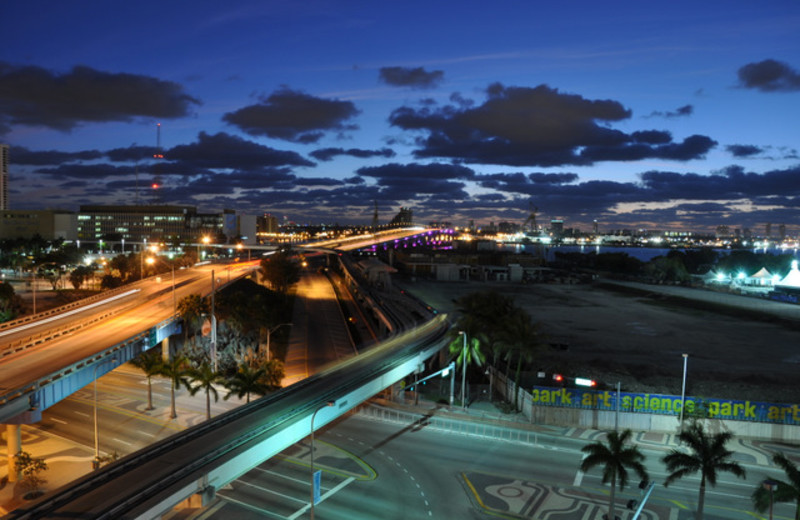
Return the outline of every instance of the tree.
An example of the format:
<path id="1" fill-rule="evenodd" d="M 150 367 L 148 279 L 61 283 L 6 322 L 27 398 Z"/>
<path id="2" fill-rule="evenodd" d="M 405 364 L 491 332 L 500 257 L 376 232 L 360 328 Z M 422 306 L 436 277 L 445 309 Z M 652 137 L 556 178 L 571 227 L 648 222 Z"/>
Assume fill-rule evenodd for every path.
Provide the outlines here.
<path id="1" fill-rule="evenodd" d="M 6 282 L 0 282 L 0 322 L 3 322 L 11 320 L 23 313 L 25 306 L 24 302 L 21 297 L 17 295 L 12 285 Z"/>
<path id="2" fill-rule="evenodd" d="M 451 335 L 455 335 L 448 347 L 451 357 L 455 356 L 456 370 L 462 370 L 462 406 L 466 407 L 468 396 L 466 396 L 466 371 L 468 366 L 474 364 L 481 367 L 485 359 L 485 355 L 481 350 L 481 343 L 479 338 L 474 336 L 470 337 L 466 331 L 456 332 L 456 329 L 451 329 Z M 463 334 L 466 334 L 466 342 L 464 339 Z"/>
<path id="3" fill-rule="evenodd" d="M 195 395 L 198 391 L 203 390 L 206 395 L 206 403 L 207 419 L 211 418 L 210 398 L 213 393 L 215 402 L 218 401 L 218 393 L 213 384 L 223 384 L 225 381 L 221 374 L 213 369 L 210 363 L 204 362 L 198 367 L 190 368 L 188 372 L 189 383 L 187 386 L 191 395 Z"/>
<path id="4" fill-rule="evenodd" d="M 290 286 L 299 281 L 300 267 L 297 261 L 292 258 L 289 253 L 281 251 L 263 258 L 260 263 L 260 268 L 261 280 L 270 284 L 271 288 L 282 295 L 286 295 Z"/>
<path id="5" fill-rule="evenodd" d="M 628 468 L 632 469 L 642 480 L 648 480 L 648 475 L 643 464 L 645 457 L 639 450 L 638 446 L 628 446 L 627 444 L 632 434 L 629 428 L 620 433 L 615 431 L 607 433 L 605 444 L 601 440 L 585 446 L 580 450 L 587 455 L 580 464 L 580 471 L 587 472 L 596 466 L 603 466 L 602 484 L 611 483 L 608 518 L 615 519 L 615 496 L 617 482 L 621 491 L 628 484 Z"/>
<path id="6" fill-rule="evenodd" d="M 226 380 L 225 385 L 229 392 L 224 398 L 226 400 L 235 395 L 239 398 L 246 397 L 246 402 L 249 403 L 251 394 L 264 395 L 269 391 L 268 385 L 262 381 L 267 373 L 264 367 L 255 369 L 245 362 L 240 364 L 236 373 L 231 377 Z"/>
<path id="7" fill-rule="evenodd" d="M 82 265 L 75 268 L 69 275 L 69 280 L 70 282 L 76 290 L 80 288 L 87 279 L 94 275 L 94 271 L 88 266 Z"/>
<path id="8" fill-rule="evenodd" d="M 101 279 L 100 286 L 104 289 L 114 289 L 119 287 L 123 285 L 123 280 L 119 277 L 112 274 L 105 274 Z"/>
<path id="9" fill-rule="evenodd" d="M 781 453 L 775 453 L 772 458 L 774 464 L 784 471 L 788 480 L 784 481 L 777 479 L 771 479 L 776 482 L 770 498 L 770 491 L 765 488 L 760 482 L 753 493 L 751 498 L 756 511 L 763 513 L 769 508 L 771 502 L 795 502 L 796 506 L 794 518 L 800 520 L 800 468 L 791 460 Z"/>
<path id="10" fill-rule="evenodd" d="M 131 361 L 132 365 L 141 370 L 145 373 L 147 379 L 148 389 L 148 404 L 146 410 L 154 410 L 152 398 L 152 387 L 151 382 L 152 376 L 162 374 L 161 370 L 163 363 L 162 356 L 158 349 L 151 349 L 146 352 L 142 353 Z"/>
<path id="11" fill-rule="evenodd" d="M 171 418 L 174 419 L 177 417 L 176 406 L 175 391 L 180 389 L 182 385 L 189 389 L 191 388 L 187 377 L 189 373 L 189 369 L 188 360 L 183 356 L 174 356 L 171 360 L 163 362 L 160 367 L 158 373 L 169 378 L 171 382 Z"/>
<path id="12" fill-rule="evenodd" d="M 469 293 L 456 301 L 459 315 L 456 325 L 457 330 L 466 330 L 471 337 L 479 337 L 486 348 L 492 351 L 495 363 L 500 352 L 496 347 L 503 332 L 503 321 L 515 308 L 513 298 L 492 290 Z"/>
<path id="13" fill-rule="evenodd" d="M 16 471 L 22 475 L 22 479 L 19 484 L 27 491 L 26 497 L 32 498 L 41 495 L 43 492 L 39 489 L 48 481 L 40 475 L 40 474 L 48 469 L 48 465 L 43 458 L 37 458 L 24 451 L 20 451 L 15 455 L 14 467 Z"/>
<path id="14" fill-rule="evenodd" d="M 184 322 L 184 342 L 188 341 L 189 328 L 196 330 L 198 322 L 202 316 L 210 313 L 210 305 L 199 294 L 192 294 L 183 298 L 178 302 L 177 309 L 178 314 Z"/>
<path id="15" fill-rule="evenodd" d="M 515 381 L 519 388 L 521 370 L 523 362 L 530 363 L 541 346 L 541 336 L 538 329 L 538 325 L 533 322 L 530 315 L 523 309 L 514 307 L 504 321 L 504 325 L 500 341 L 508 355 L 509 365 L 515 354 L 517 359 L 515 374 Z M 514 406 L 517 410 L 519 392 L 515 392 Z"/>
<path id="16" fill-rule="evenodd" d="M 739 478 L 745 478 L 745 470 L 740 464 L 731 459 L 733 452 L 724 447 L 733 436 L 730 432 L 726 432 L 710 435 L 703 429 L 702 423 L 695 421 L 687 428 L 682 431 L 678 437 L 679 441 L 687 445 L 692 452 L 687 453 L 674 449 L 662 459 L 666 466 L 669 474 L 664 484 L 666 487 L 677 479 L 700 472 L 700 483 L 697 513 L 697 520 L 702 520 L 705 494 L 707 483 L 714 487 L 716 483 L 718 473 L 723 471 L 732 473 Z"/>
<path id="17" fill-rule="evenodd" d="M 644 273 L 651 279 L 656 282 L 685 282 L 690 280 L 690 275 L 680 258 L 672 256 L 658 256 L 649 261 L 644 267 Z"/>

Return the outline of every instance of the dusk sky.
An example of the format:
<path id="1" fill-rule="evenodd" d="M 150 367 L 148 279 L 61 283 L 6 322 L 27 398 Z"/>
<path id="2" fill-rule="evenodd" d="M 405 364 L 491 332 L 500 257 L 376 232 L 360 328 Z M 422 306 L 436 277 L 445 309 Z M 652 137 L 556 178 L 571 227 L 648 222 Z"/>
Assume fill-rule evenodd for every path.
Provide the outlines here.
<path id="1" fill-rule="evenodd" d="M 229 208 L 248 214 L 270 213 L 299 223 L 371 223 L 376 200 L 381 223 L 389 220 L 403 205 L 411 208 L 418 223 L 446 220 L 455 224 L 524 221 L 532 206 L 538 208 L 540 222 L 559 217 L 567 226 L 589 230 L 594 219 L 602 230 L 626 228 L 711 230 L 721 224 L 763 232 L 766 223 L 785 224 L 791 233 L 800 231 L 800 1 L 627 2 L 447 1 L 272 1 L 66 2 L 29 0 L 0 3 L 3 34 L 0 49 L 0 142 L 11 145 L 11 209 L 77 209 L 80 204 L 136 204 L 153 202 L 196 206 L 203 213 Z M 156 124 L 161 123 L 161 159 L 156 161 Z M 155 193 L 150 186 L 157 177 L 163 186 Z"/>

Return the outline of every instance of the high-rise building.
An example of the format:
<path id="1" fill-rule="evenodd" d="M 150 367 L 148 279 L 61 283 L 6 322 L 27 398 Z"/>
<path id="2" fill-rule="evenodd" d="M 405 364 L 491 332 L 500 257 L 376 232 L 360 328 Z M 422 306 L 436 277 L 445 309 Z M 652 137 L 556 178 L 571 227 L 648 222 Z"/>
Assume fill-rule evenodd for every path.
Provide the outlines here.
<path id="1" fill-rule="evenodd" d="M 0 144 L 0 210 L 6 210 L 10 209 L 8 201 L 8 189 L 9 167 L 9 146 L 4 144 Z"/>

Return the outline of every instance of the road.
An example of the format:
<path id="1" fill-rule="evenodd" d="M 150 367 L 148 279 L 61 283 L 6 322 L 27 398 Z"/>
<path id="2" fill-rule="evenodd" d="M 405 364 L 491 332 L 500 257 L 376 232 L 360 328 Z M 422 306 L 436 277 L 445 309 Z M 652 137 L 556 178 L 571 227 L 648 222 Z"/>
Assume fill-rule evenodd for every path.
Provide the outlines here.
<path id="1" fill-rule="evenodd" d="M 529 518 L 570 520 L 599 519 L 607 507 L 609 487 L 601 484 L 600 469 L 584 475 L 577 471 L 582 455 L 578 449 L 587 441 L 567 441 L 557 449 L 544 449 L 512 443 L 444 433 L 423 428 L 379 423 L 352 416 L 317 434 L 316 466 L 323 469 L 323 501 L 316 506 L 316 517 L 322 519 L 486 518 L 486 514 L 503 518 Z M 219 501 L 194 518 L 305 518 L 309 491 L 308 444 L 301 444 L 248 473 L 218 493 Z M 692 518 L 698 491 L 698 481 L 695 477 L 676 482 L 668 488 L 661 486 L 667 474 L 659 461 L 664 451 L 646 450 L 648 471 L 657 485 L 641 519 L 646 520 L 687 520 Z M 751 476 L 745 482 L 721 473 L 717 486 L 706 491 L 706 520 L 739 520 L 760 518 L 752 512 L 749 495 L 764 475 L 763 468 L 746 466 Z M 641 498 L 635 481 L 618 496 L 618 515 L 624 518 L 626 501 Z M 791 518 L 794 510 L 788 504 L 776 504 L 775 518 Z"/>
<path id="2" fill-rule="evenodd" d="M 318 519 L 486 518 L 486 514 L 503 518 L 531 518 L 571 520 L 599 518 L 607 503 L 608 486 L 601 485 L 599 468 L 584 475 L 577 471 L 582 455 L 579 450 L 590 439 L 554 438 L 537 447 L 443 432 L 412 424 L 389 424 L 351 415 L 316 434 L 315 467 L 323 471 L 322 488 L 323 501 L 315 507 Z M 102 378 L 98 386 L 101 451 L 127 453 L 203 419 L 203 397 L 180 392 L 178 422 L 168 420 L 169 393 L 167 381 L 155 381 L 155 411 L 145 411 L 145 377 L 124 368 Z M 306 518 L 309 493 L 309 446 L 307 438 L 218 491 L 218 500 L 203 511 L 183 511 L 176 518 L 214 519 L 219 518 Z M 661 484 L 667 476 L 660 462 L 664 449 L 644 449 L 651 478 L 658 483 L 641 519 L 684 520 L 691 519 L 699 485 L 696 478 L 678 481 L 666 489 Z M 766 468 L 742 461 L 749 474 L 746 482 L 721 473 L 718 485 L 707 492 L 706 511 L 708 520 L 753 520 L 749 496 L 755 486 L 767 473 Z M 91 425 L 92 395 L 85 389 L 46 411 L 40 427 L 84 445 L 88 452 L 93 444 Z M 620 508 L 641 494 L 634 484 L 618 495 Z M 787 504 L 776 504 L 775 518 L 790 518 L 794 510 Z M 214 405 L 214 414 L 236 405 L 223 400 Z"/>

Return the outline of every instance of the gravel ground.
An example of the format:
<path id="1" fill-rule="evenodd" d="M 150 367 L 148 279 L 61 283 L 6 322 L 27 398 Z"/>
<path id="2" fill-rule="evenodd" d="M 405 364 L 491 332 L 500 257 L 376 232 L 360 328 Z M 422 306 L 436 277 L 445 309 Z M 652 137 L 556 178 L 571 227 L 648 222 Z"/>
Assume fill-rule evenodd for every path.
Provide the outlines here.
<path id="1" fill-rule="evenodd" d="M 471 292 L 494 289 L 514 297 L 517 305 L 526 309 L 539 324 L 547 343 L 568 346 L 568 350 L 544 349 L 531 368 L 587 377 L 610 383 L 622 382 L 623 391 L 661 393 L 680 395 L 684 353 L 688 353 L 687 396 L 791 403 L 800 403 L 800 334 L 797 323 L 763 319 L 744 311 L 731 314 L 709 310 L 707 305 L 696 306 L 690 301 L 657 294 L 635 294 L 609 289 L 597 284 L 578 285 L 486 283 L 442 283 L 417 281 L 401 285 L 442 312 L 454 312 L 454 299 Z M 536 384 L 533 371 L 525 384 Z M 746 304 L 748 299 L 734 297 Z"/>

